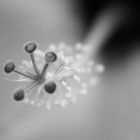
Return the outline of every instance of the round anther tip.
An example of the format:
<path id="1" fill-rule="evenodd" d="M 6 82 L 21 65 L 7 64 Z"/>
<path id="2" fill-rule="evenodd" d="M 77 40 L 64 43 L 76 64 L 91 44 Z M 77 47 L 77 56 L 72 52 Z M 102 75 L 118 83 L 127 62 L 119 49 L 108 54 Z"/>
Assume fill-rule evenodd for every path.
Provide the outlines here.
<path id="1" fill-rule="evenodd" d="M 10 61 L 8 62 L 4 65 L 4 70 L 6 73 L 10 73 L 14 71 L 15 70 L 15 66 L 14 62 Z"/>
<path id="2" fill-rule="evenodd" d="M 49 82 L 44 85 L 44 87 L 45 91 L 49 94 L 53 94 L 56 90 L 56 83 L 52 81 Z"/>
<path id="3" fill-rule="evenodd" d="M 25 44 L 24 48 L 25 46 L 25 51 L 28 53 L 32 53 L 36 50 L 37 46 L 37 44 L 33 42 L 30 42 L 26 44 Z"/>
<path id="4" fill-rule="evenodd" d="M 23 89 L 18 89 L 18 90 L 14 92 L 13 97 L 15 101 L 20 101 L 24 99 L 25 93 Z"/>
<path id="5" fill-rule="evenodd" d="M 45 55 L 45 60 L 47 63 L 51 63 L 56 61 L 57 57 L 56 53 L 55 53 L 51 51 L 49 53 L 48 51 Z"/>

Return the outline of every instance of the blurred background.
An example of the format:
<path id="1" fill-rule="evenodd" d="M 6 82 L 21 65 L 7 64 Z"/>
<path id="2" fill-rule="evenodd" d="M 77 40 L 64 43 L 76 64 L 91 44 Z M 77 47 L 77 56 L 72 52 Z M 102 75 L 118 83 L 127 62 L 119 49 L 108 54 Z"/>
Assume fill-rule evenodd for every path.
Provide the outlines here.
<path id="1" fill-rule="evenodd" d="M 140 140 L 140 54 L 140 18 L 139 11 L 140 7 L 137 1 L 128 2 L 122 1 L 108 1 L 76 0 L 0 0 L 0 84 L 0 140 L 47 140 L 99 140 Z M 11 95 L 12 91 L 21 84 L 6 81 L 2 78 L 8 76 L 3 73 L 2 67 L 5 61 L 11 59 L 15 61 L 18 65 L 23 59 L 29 59 L 27 55 L 23 53 L 23 44 L 29 40 L 34 40 L 39 43 L 41 50 L 45 50 L 49 44 L 57 44 L 61 42 L 71 45 L 73 45 L 78 42 L 89 44 L 92 46 L 92 51 L 86 55 L 91 55 L 96 61 L 104 64 L 107 70 L 101 75 L 99 85 L 93 88 L 87 96 L 79 96 L 77 104 L 69 105 L 65 108 L 54 108 L 53 110 L 49 111 L 43 107 L 39 108 L 17 103 L 12 100 Z M 15 78 L 15 74 L 11 76 L 7 78 Z"/>

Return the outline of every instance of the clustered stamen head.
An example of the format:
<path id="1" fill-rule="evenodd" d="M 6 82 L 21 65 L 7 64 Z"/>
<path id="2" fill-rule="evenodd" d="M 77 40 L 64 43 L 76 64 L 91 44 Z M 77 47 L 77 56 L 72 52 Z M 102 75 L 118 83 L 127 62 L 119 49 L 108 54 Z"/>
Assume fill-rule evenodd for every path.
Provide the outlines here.
<path id="1" fill-rule="evenodd" d="M 36 43 L 32 42 L 30 42 L 26 44 L 25 47 L 25 51 L 28 53 L 33 53 L 37 48 L 37 47 Z"/>
<path id="2" fill-rule="evenodd" d="M 18 101 L 22 101 L 24 99 L 25 93 L 23 89 L 19 89 L 15 91 L 13 95 L 14 100 Z"/>
<path id="3" fill-rule="evenodd" d="M 57 60 L 57 56 L 56 53 L 55 53 L 51 51 L 49 53 L 48 51 L 45 55 L 45 60 L 47 63 L 51 63 L 56 61 Z"/>
<path id="4" fill-rule="evenodd" d="M 95 85 L 98 79 L 96 74 L 101 73 L 105 68 L 101 65 L 95 65 L 92 60 L 85 63 L 84 59 L 85 53 L 83 48 L 86 46 L 82 45 L 78 45 L 75 47 L 68 46 L 64 44 L 61 44 L 57 46 L 53 45 L 54 46 L 50 45 L 46 53 L 42 52 L 41 50 L 37 49 L 37 45 L 33 42 L 29 42 L 24 45 L 25 50 L 30 56 L 32 61 L 23 61 L 20 66 L 15 66 L 14 62 L 10 61 L 5 64 L 4 69 L 5 73 L 10 73 L 13 71 L 20 75 L 19 79 L 14 81 L 28 82 L 28 85 L 15 91 L 13 97 L 15 101 L 23 101 L 26 103 L 36 104 L 38 106 L 45 105 L 48 109 L 54 105 L 60 105 L 64 107 L 68 102 L 75 102 L 78 93 L 83 94 L 87 94 L 89 86 Z"/>
<path id="5" fill-rule="evenodd" d="M 48 81 L 50 82 L 47 82 L 44 86 L 45 91 L 49 94 L 53 94 L 56 90 L 56 83 L 52 81 Z"/>
<path id="6" fill-rule="evenodd" d="M 14 71 L 15 70 L 15 66 L 14 62 L 10 61 L 6 63 L 4 67 L 4 71 L 7 73 L 10 73 Z"/>

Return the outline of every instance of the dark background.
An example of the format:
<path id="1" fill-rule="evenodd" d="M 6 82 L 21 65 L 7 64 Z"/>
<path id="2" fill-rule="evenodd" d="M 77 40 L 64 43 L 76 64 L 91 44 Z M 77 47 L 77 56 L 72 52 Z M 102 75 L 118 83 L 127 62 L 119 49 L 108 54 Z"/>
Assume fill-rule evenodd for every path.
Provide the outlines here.
<path id="1" fill-rule="evenodd" d="M 103 57 L 104 61 L 110 62 L 113 66 L 113 63 L 115 66 L 115 62 L 113 61 L 117 61 L 116 63 L 116 65 L 119 60 L 120 64 L 128 55 L 132 51 L 138 50 L 140 47 L 136 45 L 135 46 L 133 45 L 132 47 L 132 44 L 138 42 L 140 39 L 140 6 L 139 1 L 134 1 L 136 0 L 130 1 L 108 1 L 94 0 L 96 1 L 88 0 L 79 0 L 79 2 L 81 5 L 81 7 L 79 11 L 81 17 L 85 23 L 85 33 L 88 33 L 92 24 L 93 20 L 95 20 L 97 13 L 98 13 L 107 6 L 113 4 L 111 5 L 115 5 L 119 7 L 124 7 L 128 14 L 127 18 L 124 24 L 117 29 L 112 36 L 109 41 L 105 44 L 104 45 L 101 50 L 100 55 Z"/>

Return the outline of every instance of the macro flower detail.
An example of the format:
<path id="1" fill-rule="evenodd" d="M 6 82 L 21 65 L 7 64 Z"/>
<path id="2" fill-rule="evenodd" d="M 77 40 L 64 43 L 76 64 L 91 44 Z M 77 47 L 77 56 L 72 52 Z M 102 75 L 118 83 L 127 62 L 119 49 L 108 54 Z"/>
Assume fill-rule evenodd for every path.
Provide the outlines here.
<path id="1" fill-rule="evenodd" d="M 29 104 L 40 106 L 45 105 L 49 110 L 53 106 L 60 105 L 64 107 L 70 102 L 75 102 L 77 98 L 78 94 L 88 94 L 88 89 L 96 84 L 98 80 L 98 74 L 104 71 L 104 66 L 100 64 L 95 64 L 92 60 L 88 60 L 88 62 L 85 62 L 84 59 L 85 54 L 84 53 L 86 46 L 81 44 L 76 44 L 74 47 L 63 44 L 56 45 L 50 45 L 45 53 L 36 47 L 39 46 L 34 42 L 27 42 L 24 46 L 25 52 L 30 55 L 31 61 L 22 61 L 21 65 L 16 66 L 14 62 L 10 60 L 10 61 L 6 62 L 4 66 L 4 71 L 8 74 L 14 72 L 19 74 L 19 78 L 13 81 L 21 82 L 25 82 L 25 86 L 15 90 L 13 94 L 13 99 L 16 101 L 22 101 L 26 103 L 31 103 Z"/>

